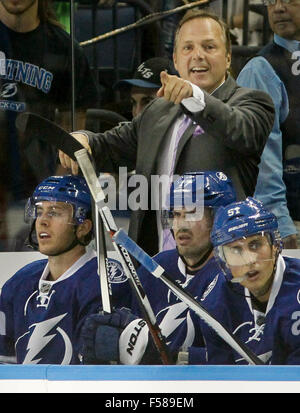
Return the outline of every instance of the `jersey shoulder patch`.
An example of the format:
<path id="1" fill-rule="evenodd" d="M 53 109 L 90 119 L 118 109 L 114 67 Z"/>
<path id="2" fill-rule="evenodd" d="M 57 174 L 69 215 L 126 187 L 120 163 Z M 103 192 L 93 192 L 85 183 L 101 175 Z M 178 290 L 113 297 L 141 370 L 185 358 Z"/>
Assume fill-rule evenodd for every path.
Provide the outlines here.
<path id="1" fill-rule="evenodd" d="M 108 272 L 109 282 L 112 283 L 122 283 L 127 281 L 127 277 L 122 266 L 120 262 L 114 259 L 110 258 L 108 261 Z"/>

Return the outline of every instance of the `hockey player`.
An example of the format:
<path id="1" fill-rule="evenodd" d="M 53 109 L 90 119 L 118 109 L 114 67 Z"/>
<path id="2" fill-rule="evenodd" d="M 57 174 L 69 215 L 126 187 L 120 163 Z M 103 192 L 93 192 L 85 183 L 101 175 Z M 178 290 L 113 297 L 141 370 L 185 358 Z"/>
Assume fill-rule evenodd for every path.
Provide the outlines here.
<path id="1" fill-rule="evenodd" d="M 40 252 L 49 257 L 31 263 L 22 268 L 4 284 L 0 299 L 0 359 L 1 363 L 46 364 L 79 364 L 79 332 L 86 315 L 99 311 L 101 305 L 100 286 L 97 271 L 97 259 L 93 248 L 86 248 L 92 237 L 91 203 L 89 190 L 83 178 L 69 175 L 49 177 L 39 184 L 27 204 L 25 214 L 27 218 L 33 221 L 30 239 L 32 246 L 37 246 Z M 112 290 L 120 305 L 128 305 L 127 301 L 126 278 L 118 261 L 110 260 Z"/>
<path id="2" fill-rule="evenodd" d="M 167 272 L 173 279 L 195 297 L 201 297 L 206 288 L 220 271 L 214 258 L 210 235 L 215 211 L 222 205 L 226 205 L 236 200 L 236 195 L 230 180 L 223 172 L 188 172 L 176 180 L 171 189 L 171 204 L 168 218 L 176 244 L 175 249 L 162 252 L 156 255 L 155 259 Z M 148 327 L 140 322 L 132 313 L 143 316 L 134 302 L 131 312 L 124 310 L 118 310 L 108 315 L 93 315 L 88 318 L 82 330 L 84 347 L 82 351 L 85 363 L 104 363 L 108 361 L 116 361 L 122 364 L 147 364 L 160 362 L 158 356 L 152 345 L 152 340 L 148 338 Z M 192 346 L 195 350 L 189 352 L 189 362 L 193 364 L 193 356 L 204 344 L 199 329 L 195 328 L 190 310 L 160 280 L 156 279 L 141 266 L 138 271 L 139 276 L 166 341 L 175 360 L 179 351 Z M 130 352 L 126 351 L 129 337 L 137 331 L 139 332 L 134 347 Z M 180 351 L 180 359 L 188 353 Z M 105 348 L 103 342 L 109 343 Z"/>
<path id="3" fill-rule="evenodd" d="M 215 254 L 223 271 L 223 277 L 219 277 L 213 289 L 206 296 L 202 303 L 217 319 L 260 357 L 267 364 L 300 364 L 300 259 L 282 256 L 281 251 L 281 240 L 279 235 L 277 219 L 272 213 L 266 210 L 261 202 L 250 197 L 242 202 L 237 202 L 219 209 L 216 215 L 211 235 Z M 239 355 L 226 344 L 209 328 L 203 324 L 202 329 L 207 348 L 207 363 L 212 364 L 243 364 L 247 363 Z"/>

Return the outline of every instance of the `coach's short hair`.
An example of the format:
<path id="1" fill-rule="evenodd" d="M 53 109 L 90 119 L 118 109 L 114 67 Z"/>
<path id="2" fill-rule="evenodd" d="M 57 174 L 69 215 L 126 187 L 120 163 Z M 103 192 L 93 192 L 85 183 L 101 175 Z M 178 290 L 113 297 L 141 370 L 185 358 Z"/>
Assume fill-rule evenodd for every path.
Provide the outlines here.
<path id="1" fill-rule="evenodd" d="M 174 50 L 175 52 L 177 46 L 179 33 L 182 26 L 188 21 L 198 18 L 208 19 L 209 18 L 214 20 L 219 24 L 221 28 L 223 33 L 226 50 L 228 54 L 231 54 L 231 41 L 230 30 L 227 24 L 215 14 L 208 11 L 202 10 L 190 10 L 188 11 L 187 11 L 178 24 L 175 34 L 174 45 Z"/>

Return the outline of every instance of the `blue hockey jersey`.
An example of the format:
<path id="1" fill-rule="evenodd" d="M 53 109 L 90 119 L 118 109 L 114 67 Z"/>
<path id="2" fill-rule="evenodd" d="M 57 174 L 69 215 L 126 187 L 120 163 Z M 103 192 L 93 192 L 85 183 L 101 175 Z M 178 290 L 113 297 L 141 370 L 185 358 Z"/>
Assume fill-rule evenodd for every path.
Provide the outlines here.
<path id="1" fill-rule="evenodd" d="M 279 255 L 273 284 L 265 313 L 253 308 L 249 291 L 240 285 L 230 284 L 223 275 L 219 277 L 212 290 L 207 294 L 202 303 L 209 312 L 230 331 L 244 343 L 267 364 L 282 365 L 291 364 L 300 365 L 300 260 Z M 207 354 L 205 361 L 200 351 L 198 359 L 196 353 L 190 352 L 190 363 L 195 364 L 248 364 L 243 358 L 227 344 L 205 323 L 200 322 L 206 345 Z"/>
<path id="2" fill-rule="evenodd" d="M 158 322 L 162 333 L 166 339 L 166 341 L 172 351 L 177 351 L 180 349 L 185 349 L 191 346 L 203 347 L 204 345 L 198 318 L 188 306 L 179 299 L 169 289 L 161 280 L 156 278 L 141 266 L 138 270 L 138 274 L 142 284 Z M 187 291 L 196 299 L 200 298 L 208 286 L 220 273 L 220 269 L 213 257 L 207 261 L 203 267 L 193 274 L 188 274 L 184 263 L 179 256 L 177 250 L 173 249 L 168 251 L 161 252 L 154 257 L 155 261 L 162 266 L 172 279 Z M 143 316 L 135 302 L 133 305 L 133 312 Z"/>
<path id="3" fill-rule="evenodd" d="M 79 364 L 80 360 L 78 355 L 80 346 L 79 339 L 79 332 L 85 317 L 90 314 L 98 312 L 101 307 L 100 282 L 97 273 L 97 259 L 94 251 L 90 250 L 81 257 L 60 277 L 55 281 L 48 281 L 49 268 L 47 260 L 39 260 L 29 264 L 21 269 L 5 283 L 2 289 L 0 300 L 0 362 L 13 362 L 28 364 Z M 131 297 L 131 290 L 127 279 L 119 262 L 109 258 L 109 268 L 113 299 L 117 306 L 129 306 Z"/>

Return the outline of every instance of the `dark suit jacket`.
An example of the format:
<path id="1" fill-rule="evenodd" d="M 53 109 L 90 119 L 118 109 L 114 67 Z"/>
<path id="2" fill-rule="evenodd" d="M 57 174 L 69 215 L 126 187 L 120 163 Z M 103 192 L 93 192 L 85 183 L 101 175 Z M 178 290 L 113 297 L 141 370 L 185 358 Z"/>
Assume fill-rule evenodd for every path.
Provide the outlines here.
<path id="1" fill-rule="evenodd" d="M 268 95 L 261 91 L 239 87 L 232 78 L 228 77 L 225 83 L 212 95 L 205 94 L 206 107 L 203 111 L 192 115 L 181 105 L 176 105 L 167 101 L 162 98 L 153 100 L 138 117 L 132 121 L 100 134 L 87 132 L 98 171 L 117 172 L 120 166 L 125 166 L 130 170 L 135 169 L 137 174 L 144 175 L 150 183 L 150 176 L 157 173 L 157 157 L 161 150 L 163 141 L 169 129 L 177 118 L 184 111 L 198 124 L 204 129 L 205 133 L 201 135 L 193 135 L 196 126 L 192 123 L 181 138 L 178 148 L 174 173 L 179 174 L 188 171 L 220 170 L 224 172 L 232 179 L 240 199 L 253 195 L 257 177 L 260 157 L 269 134 L 272 128 L 274 117 L 274 109 L 272 101 Z M 156 253 L 158 248 L 155 211 L 147 211 L 139 210 L 132 212 L 129 230 L 130 236 L 143 248 L 150 254 Z"/>

